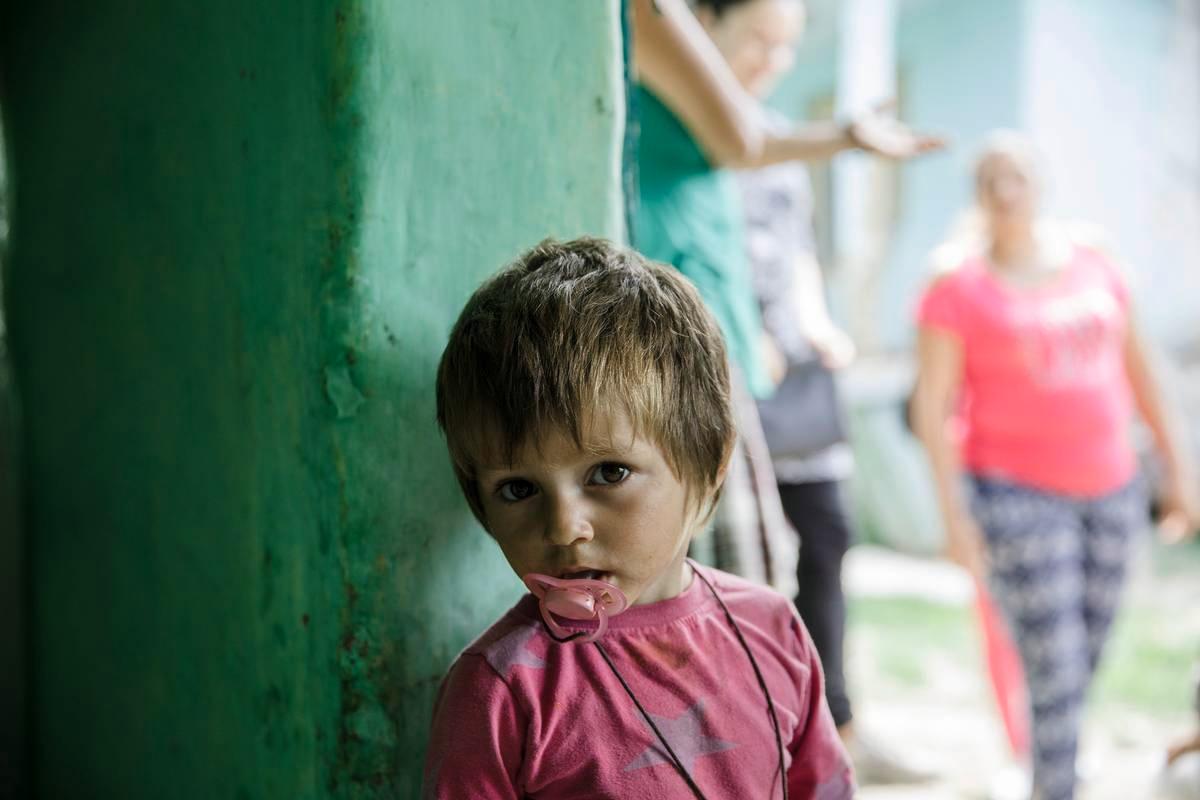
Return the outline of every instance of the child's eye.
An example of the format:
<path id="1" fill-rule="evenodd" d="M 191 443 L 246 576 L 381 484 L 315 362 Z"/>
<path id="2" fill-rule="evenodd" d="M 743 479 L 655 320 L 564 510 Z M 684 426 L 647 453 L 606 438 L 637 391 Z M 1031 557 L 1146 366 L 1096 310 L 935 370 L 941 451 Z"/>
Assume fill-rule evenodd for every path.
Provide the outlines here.
<path id="1" fill-rule="evenodd" d="M 604 463 L 597 466 L 593 471 L 590 480 L 591 483 L 601 485 L 613 485 L 618 484 L 625 480 L 630 473 L 630 470 L 624 466 L 614 463 Z"/>
<path id="2" fill-rule="evenodd" d="M 517 502 L 526 499 L 536 493 L 536 488 L 528 481 L 519 479 L 505 482 L 498 488 L 497 493 L 502 499 L 508 502 Z"/>

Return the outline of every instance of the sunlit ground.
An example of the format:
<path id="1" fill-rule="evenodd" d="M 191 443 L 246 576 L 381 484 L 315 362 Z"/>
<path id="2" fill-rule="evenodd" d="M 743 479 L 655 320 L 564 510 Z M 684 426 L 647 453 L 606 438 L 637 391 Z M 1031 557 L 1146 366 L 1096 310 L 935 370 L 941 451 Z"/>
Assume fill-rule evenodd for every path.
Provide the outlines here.
<path id="1" fill-rule="evenodd" d="M 904 788 L 864 787 L 859 796 L 867 800 L 1022 797 L 1011 785 L 1019 782 L 989 687 L 970 585 L 957 569 L 941 562 L 910 558 L 870 546 L 853 549 L 845 569 L 850 601 L 848 672 L 861 728 L 895 748 L 934 767 L 941 777 L 935 784 Z M 1079 794 L 1080 800 L 1149 800 L 1160 797 L 1200 797 L 1200 768 L 1187 784 L 1196 786 L 1196 795 L 1168 793 L 1162 783 L 1164 756 L 1168 744 L 1196 725 L 1191 705 L 1195 665 L 1200 657 L 1200 543 L 1166 548 L 1147 538 L 1140 548 L 1124 604 L 1090 699 L 1079 768 L 1084 778 Z"/>

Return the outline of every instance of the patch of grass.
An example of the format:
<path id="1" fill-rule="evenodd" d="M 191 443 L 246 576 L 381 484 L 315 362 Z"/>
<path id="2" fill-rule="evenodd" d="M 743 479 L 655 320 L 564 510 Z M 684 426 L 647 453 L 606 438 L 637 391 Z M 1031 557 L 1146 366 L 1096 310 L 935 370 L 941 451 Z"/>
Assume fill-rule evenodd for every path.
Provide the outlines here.
<path id="1" fill-rule="evenodd" d="M 1133 708 L 1150 716 L 1173 717 L 1187 713 L 1194 693 L 1195 668 L 1200 657 L 1200 604 L 1188 587 L 1200 584 L 1200 542 L 1183 547 L 1154 548 L 1150 581 L 1133 588 L 1115 623 L 1088 704 L 1096 712 Z M 973 607 L 953 606 L 916 597 L 858 597 L 849 598 L 848 620 L 851 636 L 861 647 L 851 657 L 868 657 L 867 671 L 902 689 L 936 689 L 938 665 L 959 664 L 963 671 L 984 670 L 980 635 Z"/>
<path id="2" fill-rule="evenodd" d="M 1200 652 L 1200 640 L 1184 636 L 1173 620 L 1157 609 L 1135 607 L 1126 610 L 1118 619 L 1103 657 L 1093 690 L 1093 703 L 1099 708 L 1111 705 L 1133 706 L 1145 712 L 1169 715 L 1187 711 L 1190 699 L 1194 696 L 1193 669 Z"/>
<path id="3" fill-rule="evenodd" d="M 931 673 L 931 664 L 947 659 L 967 665 L 978 664 L 978 642 L 973 627 L 974 622 L 969 609 L 912 597 L 852 597 L 849 602 L 848 624 L 854 636 L 871 643 L 872 671 L 879 673 L 903 687 L 926 687 L 936 679 Z"/>
<path id="4" fill-rule="evenodd" d="M 1187 542 L 1168 546 L 1155 543 L 1151 551 L 1151 560 L 1153 572 L 1157 579 L 1169 581 L 1180 580 L 1187 581 L 1195 585 L 1200 571 L 1200 537 L 1195 537 Z"/>
<path id="5" fill-rule="evenodd" d="M 1115 623 L 1093 689 L 1092 702 L 1099 710 L 1114 707 L 1135 707 L 1148 713 L 1166 716 L 1190 713 L 1190 703 L 1195 691 L 1195 671 L 1200 654 L 1200 538 L 1187 543 L 1168 546 L 1155 542 L 1149 545 L 1149 575 L 1135 576 Z"/>

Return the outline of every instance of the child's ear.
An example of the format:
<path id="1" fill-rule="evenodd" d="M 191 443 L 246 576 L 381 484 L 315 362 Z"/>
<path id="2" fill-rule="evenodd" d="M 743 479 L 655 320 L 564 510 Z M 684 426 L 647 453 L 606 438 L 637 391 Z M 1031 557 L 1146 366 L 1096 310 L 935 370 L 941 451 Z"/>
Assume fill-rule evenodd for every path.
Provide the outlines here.
<path id="1" fill-rule="evenodd" d="M 701 525 L 707 524 L 712 519 L 723 492 L 723 488 L 732 459 L 734 448 L 730 445 L 718 470 L 713 483 L 704 494 L 701 504 L 702 509 L 707 504 L 707 509 L 701 514 Z"/>
<path id="2" fill-rule="evenodd" d="M 733 457 L 734 447 L 730 446 L 727 451 L 721 464 L 719 467 L 714 484 L 714 490 L 718 490 L 722 487 L 727 475 Z"/>

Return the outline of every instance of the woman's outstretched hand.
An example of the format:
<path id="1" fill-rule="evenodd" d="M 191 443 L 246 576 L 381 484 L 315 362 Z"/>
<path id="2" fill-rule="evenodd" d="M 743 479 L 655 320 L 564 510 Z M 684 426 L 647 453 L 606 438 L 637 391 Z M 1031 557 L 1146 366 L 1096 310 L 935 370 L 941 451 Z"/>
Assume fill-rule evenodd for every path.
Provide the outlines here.
<path id="1" fill-rule="evenodd" d="M 870 112 L 854 118 L 846 127 L 846 134 L 852 144 L 866 152 L 892 159 L 903 160 L 942 149 L 948 144 L 943 137 L 917 132 L 894 117 L 894 101 L 888 101 L 877 106 Z"/>
<path id="2" fill-rule="evenodd" d="M 809 341 L 826 368 L 833 370 L 840 370 L 850 365 L 856 356 L 856 348 L 852 339 L 841 329 L 832 325 L 819 331 L 809 334 Z"/>

